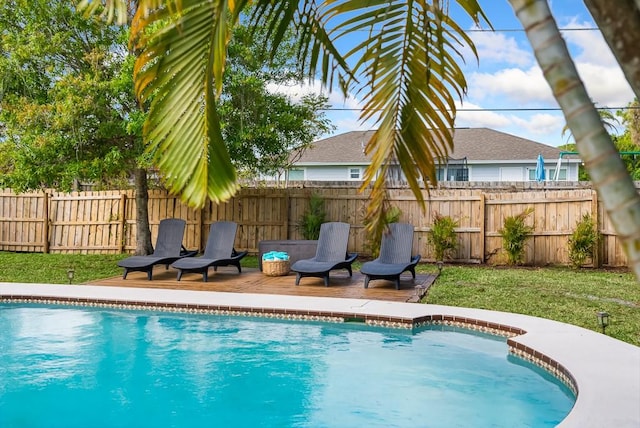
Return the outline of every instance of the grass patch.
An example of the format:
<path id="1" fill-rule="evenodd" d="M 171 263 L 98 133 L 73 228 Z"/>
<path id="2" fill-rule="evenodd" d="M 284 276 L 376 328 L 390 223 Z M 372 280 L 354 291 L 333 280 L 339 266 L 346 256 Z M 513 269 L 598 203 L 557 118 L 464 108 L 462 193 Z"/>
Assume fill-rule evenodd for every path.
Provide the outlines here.
<path id="1" fill-rule="evenodd" d="M 45 283 L 59 284 L 68 283 L 67 270 L 74 269 L 73 283 L 82 283 L 97 279 L 121 275 L 123 270 L 117 266 L 116 262 L 128 256 L 124 254 L 110 255 L 90 254 L 92 255 L 74 254 L 13 253 L 9 252 L 0 252 L 0 282 Z"/>
<path id="2" fill-rule="evenodd" d="M 620 340 L 640 346 L 640 286 L 632 274 L 628 272 L 595 270 L 585 269 L 577 271 L 566 268 L 494 268 L 482 266 L 446 266 L 423 301 L 426 303 L 494 310 L 530 315 L 559 321 L 580 326 L 595 331 L 600 331 L 597 323 L 596 312 L 602 310 L 610 312 L 610 324 L 607 328 L 607 334 Z"/>
<path id="3" fill-rule="evenodd" d="M 504 311 L 536 316 L 573 324 L 599 332 L 595 313 L 601 309 L 610 313 L 610 323 L 606 334 L 640 347 L 640 285 L 630 272 L 584 269 L 576 271 L 567 268 L 495 268 L 484 266 L 465 266 L 447 265 L 424 299 L 426 303 Z M 74 283 L 83 283 L 98 279 L 122 275 L 122 269 L 116 265 L 118 260 L 125 258 L 125 254 L 111 255 L 45 254 L 0 252 L 0 282 L 49 283 L 68 284 L 67 269 L 75 269 Z M 242 261 L 242 267 L 258 268 L 257 256 L 247 256 Z M 418 265 L 417 271 L 434 273 L 438 270 L 431 264 Z M 354 271 L 359 270 L 361 263 L 354 263 Z"/>

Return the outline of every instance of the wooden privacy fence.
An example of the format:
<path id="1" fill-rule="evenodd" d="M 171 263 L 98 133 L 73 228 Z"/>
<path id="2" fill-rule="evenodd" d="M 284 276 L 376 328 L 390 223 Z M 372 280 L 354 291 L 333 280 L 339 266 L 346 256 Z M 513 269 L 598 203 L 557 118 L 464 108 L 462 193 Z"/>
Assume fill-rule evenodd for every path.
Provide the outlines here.
<path id="1" fill-rule="evenodd" d="M 589 189 L 519 191 L 511 192 L 471 189 L 438 189 L 424 194 L 427 204 L 426 211 L 422 210 L 409 189 L 390 189 L 390 203 L 402 211 L 401 221 L 415 225 L 414 252 L 422 254 L 424 260 L 433 260 L 432 251 L 426 240 L 435 213 L 450 216 L 459 222 L 457 233 L 459 245 L 454 260 L 475 263 L 502 263 L 505 259 L 501 250 L 502 242 L 499 232 L 506 217 L 516 215 L 529 208 L 534 210 L 526 221 L 535 227 L 533 235 L 527 242 L 526 265 L 565 264 L 569 262 L 567 245 L 569 237 L 584 214 L 592 215 L 603 238 L 593 264 L 612 266 L 625 266 L 627 261 L 608 217 L 599 203 L 595 192 Z M 9 251 L 69 253 L 117 253 L 134 251 L 136 234 L 136 202 L 132 191 L 77 192 L 68 194 L 45 192 L 18 194 L 6 190 L 0 192 L 0 250 Z M 343 187 L 287 188 L 243 188 L 228 202 L 220 204 L 210 203 L 201 210 L 191 209 L 163 191 L 150 191 L 149 217 L 154 243 L 160 219 L 172 217 L 183 218 L 187 223 L 184 244 L 187 248 L 203 249 L 211 222 L 222 220 L 236 221 L 239 226 L 235 247 L 256 253 L 260 240 L 303 239 L 296 225 L 307 208 L 310 195 L 315 192 L 324 198 L 328 221 L 343 221 L 352 225 L 348 250 L 364 254 L 370 253 L 363 223 L 368 199 L 368 193 L 359 193 L 356 187 L 352 185 Z"/>

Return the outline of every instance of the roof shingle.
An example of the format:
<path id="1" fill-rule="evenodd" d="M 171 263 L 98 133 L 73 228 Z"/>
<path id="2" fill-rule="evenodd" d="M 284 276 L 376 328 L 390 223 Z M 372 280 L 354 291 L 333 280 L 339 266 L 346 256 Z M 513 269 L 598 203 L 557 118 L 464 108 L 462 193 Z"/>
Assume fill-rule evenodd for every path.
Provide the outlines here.
<path id="1" fill-rule="evenodd" d="M 488 128 L 456 128 L 454 132 L 454 150 L 449 156 L 454 159 L 467 158 L 467 161 L 492 161 L 535 160 L 540 153 L 547 160 L 558 159 L 562 150 L 558 148 Z M 368 164 L 369 160 L 364 153 L 364 148 L 374 133 L 373 129 L 368 131 L 353 131 L 337 135 L 315 142 L 311 148 L 307 149 L 296 163 L 300 164 L 319 163 L 345 163 Z"/>

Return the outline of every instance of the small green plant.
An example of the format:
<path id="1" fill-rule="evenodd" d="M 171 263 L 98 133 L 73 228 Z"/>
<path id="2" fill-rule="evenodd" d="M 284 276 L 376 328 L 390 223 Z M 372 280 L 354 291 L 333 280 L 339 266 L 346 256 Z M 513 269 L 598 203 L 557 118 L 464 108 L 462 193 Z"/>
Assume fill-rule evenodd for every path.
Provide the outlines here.
<path id="1" fill-rule="evenodd" d="M 375 258 L 379 256 L 380 247 L 382 239 L 382 233 L 385 233 L 382 229 L 380 234 L 376 233 L 368 235 L 367 246 L 371 256 Z M 402 212 L 398 207 L 394 206 L 390 206 L 386 211 L 384 219 L 385 225 L 393 223 L 397 223 L 400 219 Z M 365 226 L 368 224 L 365 220 Z"/>
<path id="2" fill-rule="evenodd" d="M 320 228 L 326 219 L 326 213 L 324 207 L 324 199 L 319 194 L 313 193 L 310 197 L 308 210 L 304 212 L 298 224 L 298 229 L 306 240 L 316 240 L 319 238 Z"/>
<path id="3" fill-rule="evenodd" d="M 455 229 L 459 225 L 458 222 L 449 216 L 445 216 L 435 211 L 433 223 L 430 230 L 427 235 L 428 243 L 433 247 L 435 259 L 437 261 L 444 261 L 445 258 L 450 258 L 452 253 L 458 248 L 458 241 Z"/>
<path id="4" fill-rule="evenodd" d="M 533 212 L 533 208 L 528 208 L 521 213 L 515 216 L 506 217 L 504 221 L 503 228 L 499 230 L 503 243 L 503 248 L 507 254 L 507 263 L 510 265 L 516 265 L 520 264 L 524 261 L 525 249 L 525 242 L 531 235 L 535 228 L 526 224 L 526 218 Z"/>
<path id="5" fill-rule="evenodd" d="M 581 267 L 589 257 L 593 257 L 599 239 L 599 235 L 596 229 L 596 226 L 590 214 L 586 213 L 577 221 L 575 229 L 568 241 L 570 265 L 575 269 L 577 269 Z"/>

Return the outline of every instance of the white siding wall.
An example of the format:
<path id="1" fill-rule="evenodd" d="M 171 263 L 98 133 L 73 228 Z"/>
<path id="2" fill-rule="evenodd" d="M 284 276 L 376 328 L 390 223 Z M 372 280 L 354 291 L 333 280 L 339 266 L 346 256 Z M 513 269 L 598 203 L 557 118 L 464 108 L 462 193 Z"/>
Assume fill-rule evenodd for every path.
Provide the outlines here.
<path id="1" fill-rule="evenodd" d="M 499 181 L 500 177 L 499 170 L 495 165 L 469 165 L 469 181 L 492 182 Z"/>
<path id="2" fill-rule="evenodd" d="M 306 180 L 311 181 L 361 181 L 364 168 L 356 165 L 322 166 L 315 166 L 306 166 Z M 359 179 L 352 179 L 350 176 L 350 168 L 359 168 L 361 173 Z"/>
<path id="3" fill-rule="evenodd" d="M 529 181 L 529 169 L 535 170 L 535 162 L 524 165 L 510 164 L 469 164 L 469 181 L 482 182 L 517 181 Z M 305 180 L 312 181 L 361 181 L 365 167 L 356 165 L 333 165 L 329 166 L 317 165 L 309 165 L 311 166 L 297 167 L 305 169 Z M 577 181 L 578 177 L 578 165 L 562 162 L 561 169 L 567 169 L 566 181 Z M 349 172 L 351 168 L 361 168 L 361 178 L 357 180 L 351 178 Z M 556 168 L 556 162 L 548 161 L 544 164 L 547 171 L 547 180 L 553 180 L 548 171 Z"/>
<path id="4" fill-rule="evenodd" d="M 502 181 L 526 181 L 529 179 L 525 175 L 526 168 L 519 166 L 503 166 L 499 168 L 500 177 L 499 180 Z"/>

